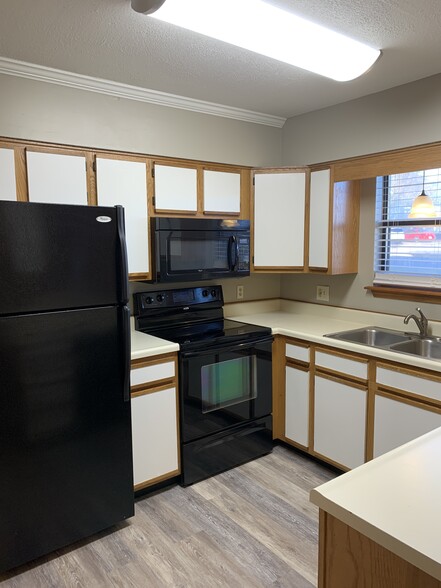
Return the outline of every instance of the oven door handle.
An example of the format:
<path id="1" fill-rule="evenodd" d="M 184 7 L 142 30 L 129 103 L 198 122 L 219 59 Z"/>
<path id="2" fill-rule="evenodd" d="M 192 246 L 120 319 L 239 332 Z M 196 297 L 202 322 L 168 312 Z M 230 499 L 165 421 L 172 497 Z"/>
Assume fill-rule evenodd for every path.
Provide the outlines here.
<path id="1" fill-rule="evenodd" d="M 201 350 L 182 352 L 180 354 L 183 359 L 199 356 L 209 355 L 218 352 L 225 352 L 242 350 L 255 348 L 254 347 L 258 344 L 267 342 L 272 344 L 273 338 L 271 335 L 263 338 L 251 341 L 234 343 L 229 343 L 224 345 L 220 344 L 213 345 L 212 347 L 205 347 Z"/>

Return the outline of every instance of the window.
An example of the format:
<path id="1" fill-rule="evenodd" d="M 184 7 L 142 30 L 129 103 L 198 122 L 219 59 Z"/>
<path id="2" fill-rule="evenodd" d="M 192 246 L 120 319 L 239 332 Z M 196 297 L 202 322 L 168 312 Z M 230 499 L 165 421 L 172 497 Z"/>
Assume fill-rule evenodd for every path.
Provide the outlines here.
<path id="1" fill-rule="evenodd" d="M 441 168 L 377 177 L 375 222 L 374 285 L 441 289 Z M 427 212 L 410 217 L 414 200 L 424 191 L 433 205 L 431 214 Z"/>

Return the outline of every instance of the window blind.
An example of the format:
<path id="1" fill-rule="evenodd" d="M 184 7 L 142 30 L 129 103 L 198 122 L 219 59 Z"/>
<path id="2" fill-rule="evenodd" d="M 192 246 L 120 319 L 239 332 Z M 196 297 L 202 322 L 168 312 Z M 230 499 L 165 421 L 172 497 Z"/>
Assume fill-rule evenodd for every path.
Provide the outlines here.
<path id="1" fill-rule="evenodd" d="M 441 289 L 441 168 L 377 177 L 376 189 L 374 268 L 374 284 L 437 289 Z M 419 219 L 409 218 L 412 204 L 416 197 L 422 193 L 423 189 L 434 205 L 436 217 Z"/>

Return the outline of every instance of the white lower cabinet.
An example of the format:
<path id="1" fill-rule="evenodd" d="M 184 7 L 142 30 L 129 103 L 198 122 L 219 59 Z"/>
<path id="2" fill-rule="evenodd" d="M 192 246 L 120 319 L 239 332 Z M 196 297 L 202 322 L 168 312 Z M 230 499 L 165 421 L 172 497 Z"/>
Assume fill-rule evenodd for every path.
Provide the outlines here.
<path id="1" fill-rule="evenodd" d="M 389 395 L 385 396 L 376 394 L 375 399 L 374 444 L 374 457 L 381 455 L 438 427 L 441 427 L 441 410 Z"/>
<path id="2" fill-rule="evenodd" d="M 303 368 L 291 366 L 286 366 L 285 375 L 285 437 L 290 440 L 308 449 L 309 441 L 309 373 L 308 368 Z"/>
<path id="3" fill-rule="evenodd" d="M 316 375 L 314 391 L 314 452 L 330 460 L 336 464 L 349 468 L 357 467 L 365 462 L 365 443 L 367 400 L 367 389 L 347 382 Z"/>
<path id="4" fill-rule="evenodd" d="M 132 397 L 132 431 L 133 453 L 134 481 L 135 491 L 162 479 L 178 474 L 178 470 L 177 405 L 176 388 L 172 386 L 168 388 L 141 392 Z"/>

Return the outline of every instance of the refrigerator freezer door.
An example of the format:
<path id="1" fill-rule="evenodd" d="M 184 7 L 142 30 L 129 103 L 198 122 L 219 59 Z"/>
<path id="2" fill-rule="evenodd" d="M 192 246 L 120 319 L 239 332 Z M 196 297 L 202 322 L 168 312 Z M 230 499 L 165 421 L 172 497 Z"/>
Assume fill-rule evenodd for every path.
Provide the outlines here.
<path id="1" fill-rule="evenodd" d="M 127 281 L 127 262 L 125 244 L 123 209 L 119 207 L 100 207 L 14 202 L 0 202 L 0 315 L 102 306 L 128 302 Z"/>
<path id="2" fill-rule="evenodd" d="M 88 536 L 133 515 L 133 493 L 130 402 L 125 397 L 124 385 L 126 365 L 124 350 L 124 308 L 108 307 L 94 309 L 0 317 L 0 572 Z"/>

